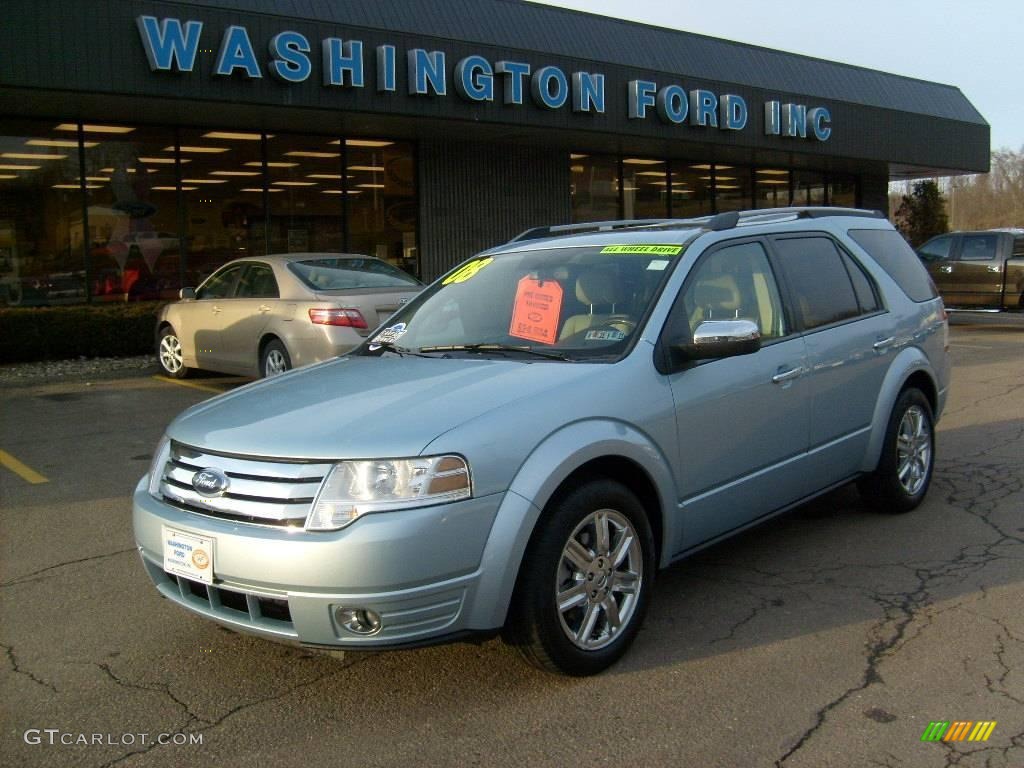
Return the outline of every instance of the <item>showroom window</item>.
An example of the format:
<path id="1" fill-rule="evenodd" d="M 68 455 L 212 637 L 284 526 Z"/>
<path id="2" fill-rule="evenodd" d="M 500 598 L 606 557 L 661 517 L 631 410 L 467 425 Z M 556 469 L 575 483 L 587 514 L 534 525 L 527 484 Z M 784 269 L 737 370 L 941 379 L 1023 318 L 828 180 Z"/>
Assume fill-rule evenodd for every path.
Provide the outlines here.
<path id="1" fill-rule="evenodd" d="M 583 222 L 620 219 L 619 189 L 620 185 L 618 158 L 613 156 L 592 156 L 574 152 L 570 157 L 571 195 L 572 222 Z"/>
<path id="2" fill-rule="evenodd" d="M 733 166 L 718 164 L 714 167 L 715 198 L 716 212 L 723 212 L 737 210 L 745 210 L 752 207 L 752 196 L 751 173 L 749 168 L 742 166 Z"/>
<path id="3" fill-rule="evenodd" d="M 91 294 L 96 301 L 163 300 L 176 298 L 181 284 L 183 265 L 180 250 L 177 179 L 174 152 L 175 136 L 172 129 L 134 127 L 129 133 L 89 132 L 85 134 L 84 151 L 88 230 L 88 254 Z"/>
<path id="4" fill-rule="evenodd" d="M 785 207 L 790 205 L 790 172 L 784 169 L 774 168 L 757 168 L 754 173 L 755 179 L 754 183 L 755 203 L 756 208 L 766 208 Z"/>
<path id="5" fill-rule="evenodd" d="M 671 175 L 671 216 L 679 218 L 688 218 L 706 216 L 713 213 L 712 186 L 709 176 L 710 165 L 688 165 L 673 160 Z"/>
<path id="6" fill-rule="evenodd" d="M 276 253 L 342 252 L 344 248 L 344 183 L 341 148 L 338 140 L 323 136 L 287 135 L 266 135 L 268 185 L 267 190 L 269 210 L 269 252 Z"/>
<path id="7" fill-rule="evenodd" d="M 622 159 L 623 219 L 660 219 L 668 216 L 668 162 L 661 160 L 632 157 Z"/>
<path id="8" fill-rule="evenodd" d="M 829 175 L 828 205 L 844 207 L 857 207 L 857 180 L 855 176 L 843 175 Z"/>
<path id="9" fill-rule="evenodd" d="M 825 194 L 826 188 L 824 173 L 809 171 L 794 171 L 793 176 L 793 205 L 800 206 L 824 206 L 826 202 Z"/>

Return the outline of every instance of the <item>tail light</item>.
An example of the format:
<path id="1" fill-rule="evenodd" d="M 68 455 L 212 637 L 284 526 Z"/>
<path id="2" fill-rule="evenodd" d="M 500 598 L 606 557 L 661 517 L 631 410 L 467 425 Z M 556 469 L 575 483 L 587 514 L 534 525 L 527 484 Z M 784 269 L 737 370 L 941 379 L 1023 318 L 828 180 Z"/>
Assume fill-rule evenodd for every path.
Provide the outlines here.
<path id="1" fill-rule="evenodd" d="M 352 308 L 311 308 L 308 313 L 313 324 L 350 327 L 360 329 L 368 329 L 368 324 L 359 310 Z"/>

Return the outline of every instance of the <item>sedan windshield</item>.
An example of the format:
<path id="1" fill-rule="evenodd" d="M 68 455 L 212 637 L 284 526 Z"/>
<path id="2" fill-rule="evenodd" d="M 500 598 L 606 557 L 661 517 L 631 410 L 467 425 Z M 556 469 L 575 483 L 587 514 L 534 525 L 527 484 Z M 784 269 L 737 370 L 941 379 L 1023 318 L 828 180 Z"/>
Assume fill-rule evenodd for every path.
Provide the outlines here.
<path id="1" fill-rule="evenodd" d="M 685 245 L 635 244 L 540 249 L 474 257 L 430 287 L 361 347 L 360 354 L 425 354 L 441 356 L 482 355 L 528 361 L 616 359 L 626 354 L 674 263 L 684 251 Z"/>
<path id="2" fill-rule="evenodd" d="M 333 257 L 329 258 L 318 258 L 292 262 L 287 267 L 308 287 L 318 292 L 376 288 L 387 288 L 406 289 L 418 287 L 419 283 L 416 279 L 384 261 L 370 258 L 346 257 Z"/>

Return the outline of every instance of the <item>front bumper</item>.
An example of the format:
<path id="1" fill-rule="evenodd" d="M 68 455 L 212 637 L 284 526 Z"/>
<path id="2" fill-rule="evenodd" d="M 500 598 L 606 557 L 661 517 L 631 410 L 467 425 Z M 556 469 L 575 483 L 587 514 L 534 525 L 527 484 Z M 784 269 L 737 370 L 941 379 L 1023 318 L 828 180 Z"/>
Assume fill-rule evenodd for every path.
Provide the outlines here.
<path id="1" fill-rule="evenodd" d="M 481 576 L 481 557 L 503 494 L 420 509 L 367 515 L 340 532 L 291 531 L 272 526 L 252 525 L 191 513 L 156 499 L 149 495 L 144 478 L 134 492 L 133 520 L 136 542 L 147 572 L 160 594 L 183 607 L 229 627 L 275 639 L 342 648 L 376 648 L 424 642 L 470 630 L 491 628 L 469 626 L 468 618 Z M 209 585 L 165 573 L 163 566 L 163 530 L 164 525 L 183 532 L 213 538 L 214 583 Z M 346 629 L 334 618 L 337 607 L 373 610 L 381 615 L 381 630 L 372 636 L 360 636 Z"/>

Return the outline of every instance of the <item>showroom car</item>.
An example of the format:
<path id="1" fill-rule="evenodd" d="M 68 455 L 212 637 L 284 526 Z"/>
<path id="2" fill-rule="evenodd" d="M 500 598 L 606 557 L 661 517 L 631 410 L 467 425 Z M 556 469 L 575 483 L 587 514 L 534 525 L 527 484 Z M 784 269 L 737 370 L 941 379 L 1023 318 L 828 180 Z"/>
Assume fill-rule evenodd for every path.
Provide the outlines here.
<path id="1" fill-rule="evenodd" d="M 943 303 L 914 252 L 884 218 L 872 211 L 809 208 L 722 214 L 705 219 L 645 224 L 622 222 L 543 228 L 473 257 L 437 279 L 348 355 L 214 397 L 185 411 L 170 424 L 134 494 L 134 533 L 143 564 L 158 593 L 187 610 L 234 629 L 273 639 L 330 649 L 393 649 L 500 634 L 544 670 L 573 675 L 597 674 L 620 658 L 638 634 L 660 569 L 853 480 L 882 513 L 907 513 L 925 500 L 935 461 L 935 428 L 949 389 L 948 326 Z"/>
<path id="2" fill-rule="evenodd" d="M 337 356 L 361 344 L 369 333 L 423 288 L 420 281 L 382 260 L 366 256 L 331 254 L 284 254 L 230 261 L 215 272 L 196 289 L 182 288 L 180 300 L 161 309 L 157 322 L 157 356 L 164 375 L 181 379 L 196 368 L 246 376 L 269 376 Z"/>

